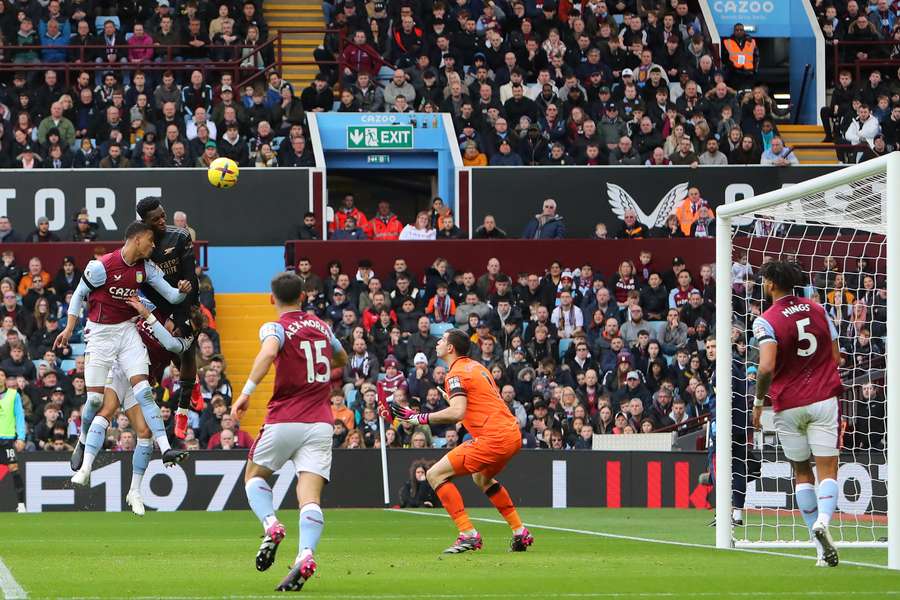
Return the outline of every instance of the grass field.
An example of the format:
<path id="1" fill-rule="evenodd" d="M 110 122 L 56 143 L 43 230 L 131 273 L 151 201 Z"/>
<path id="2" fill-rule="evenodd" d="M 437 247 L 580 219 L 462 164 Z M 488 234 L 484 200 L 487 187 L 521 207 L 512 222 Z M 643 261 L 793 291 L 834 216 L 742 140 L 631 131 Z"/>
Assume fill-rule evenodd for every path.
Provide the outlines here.
<path id="1" fill-rule="evenodd" d="M 794 551 L 788 556 L 712 549 L 714 530 L 705 526 L 712 514 L 704 511 L 628 509 L 524 509 L 520 512 L 536 538 L 535 545 L 525 554 L 508 553 L 509 530 L 492 509 L 470 511 L 485 540 L 484 551 L 454 556 L 439 555 L 456 535 L 451 523 L 440 511 L 399 512 L 374 510 L 326 510 L 326 532 L 318 552 L 319 572 L 300 593 L 321 599 L 377 600 L 410 599 L 689 598 L 900 598 L 900 574 L 876 567 L 887 563 L 884 550 L 843 550 L 839 569 L 815 569 L 810 551 Z M 283 510 L 279 515 L 289 530 L 274 566 L 263 574 L 253 568 L 261 528 L 250 512 L 149 513 L 142 519 L 127 513 L 88 513 L 0 514 L 0 558 L 29 598 L 278 598 L 273 591 L 296 552 L 297 513 Z M 0 569 L 0 584 L 9 592 L 10 580 Z"/>

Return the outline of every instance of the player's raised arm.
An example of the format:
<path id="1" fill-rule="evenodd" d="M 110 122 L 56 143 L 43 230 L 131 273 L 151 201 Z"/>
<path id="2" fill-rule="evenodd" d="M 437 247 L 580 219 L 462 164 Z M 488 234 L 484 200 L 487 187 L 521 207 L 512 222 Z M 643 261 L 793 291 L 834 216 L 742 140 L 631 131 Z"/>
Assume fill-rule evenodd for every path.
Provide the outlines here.
<path id="1" fill-rule="evenodd" d="M 78 321 L 84 304 L 92 291 L 106 283 L 106 270 L 102 263 L 96 260 L 91 260 L 87 265 L 69 303 L 67 314 L 67 321 L 64 329 L 54 340 L 53 348 L 66 347 Z"/>
<path id="2" fill-rule="evenodd" d="M 127 302 L 151 327 L 154 336 L 167 351 L 177 354 L 182 354 L 189 349 L 193 341 L 193 336 L 185 338 L 177 337 L 171 334 L 142 301 L 142 300 L 136 297 L 130 297 Z"/>
<path id="3" fill-rule="evenodd" d="M 232 406 L 231 413 L 234 418 L 239 421 L 249 406 L 249 398 L 261 380 L 265 377 L 284 343 L 285 337 L 284 328 L 278 323 L 270 322 L 264 324 L 260 330 L 261 347 L 255 359 L 249 375 L 241 393 Z"/>
<path id="4" fill-rule="evenodd" d="M 145 263 L 145 269 L 147 277 L 147 283 L 163 296 L 164 299 L 173 304 L 181 303 L 185 299 L 192 288 L 189 280 L 180 280 L 177 289 L 171 286 L 164 278 L 163 272 L 152 262 L 148 260 Z"/>

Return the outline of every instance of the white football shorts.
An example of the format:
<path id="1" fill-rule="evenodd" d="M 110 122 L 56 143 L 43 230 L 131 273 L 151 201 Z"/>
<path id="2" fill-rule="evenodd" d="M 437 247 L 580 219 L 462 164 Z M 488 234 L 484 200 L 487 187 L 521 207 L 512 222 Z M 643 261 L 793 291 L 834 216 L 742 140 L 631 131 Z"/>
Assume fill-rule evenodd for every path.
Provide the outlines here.
<path id="1" fill-rule="evenodd" d="M 254 463 L 273 471 L 277 471 L 289 460 L 293 461 L 296 471 L 314 473 L 329 481 L 332 461 L 332 449 L 333 425 L 329 423 L 304 423 L 284 422 L 264 425 L 258 437 L 251 448 L 248 459 Z"/>
<path id="2" fill-rule="evenodd" d="M 125 412 L 131 408 L 137 405 L 129 379 L 116 362 L 110 370 L 105 387 L 114 391 L 118 397 L 120 405 Z"/>
<path id="3" fill-rule="evenodd" d="M 839 436 L 839 412 L 838 399 L 834 397 L 812 404 L 788 409 L 775 413 L 774 418 L 775 428 L 785 455 L 790 461 L 799 462 L 807 460 L 812 456 L 837 456 L 839 452 L 838 442 Z"/>
<path id="4" fill-rule="evenodd" d="M 89 322 L 86 328 L 85 370 L 86 374 L 92 365 L 98 369 L 106 371 L 105 376 L 116 362 L 128 378 L 138 375 L 148 376 L 149 355 L 134 322 L 127 321 L 119 324 L 100 324 Z M 85 381 L 89 387 L 97 384 L 89 381 Z M 105 382 L 105 377 L 100 383 Z"/>

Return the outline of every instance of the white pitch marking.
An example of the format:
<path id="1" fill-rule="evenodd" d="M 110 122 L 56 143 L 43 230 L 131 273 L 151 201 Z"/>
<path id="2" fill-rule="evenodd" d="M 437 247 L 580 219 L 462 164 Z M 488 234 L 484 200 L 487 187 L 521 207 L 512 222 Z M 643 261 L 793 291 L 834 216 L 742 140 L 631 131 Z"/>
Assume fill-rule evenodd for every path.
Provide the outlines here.
<path id="1" fill-rule="evenodd" d="M 6 600 L 25 600 L 28 596 L 24 589 L 16 580 L 4 562 L 0 558 L 0 590 Z"/>
<path id="2" fill-rule="evenodd" d="M 712 545 L 702 544 L 633 536 L 594 531 L 551 526 L 529 523 L 524 523 L 529 528 L 569 533 L 629 541 L 633 541 L 702 549 L 717 549 Z M 730 548 L 731 551 L 808 560 L 815 560 L 815 556 L 809 556 L 773 551 L 744 548 Z M 445 514 L 418 511 L 406 509 L 384 509 L 390 512 L 445 518 L 450 518 Z M 888 566 L 869 563 L 841 560 L 841 564 L 887 570 Z M 507 522 L 497 519 L 471 517 L 470 520 L 496 524 L 505 524 Z"/>

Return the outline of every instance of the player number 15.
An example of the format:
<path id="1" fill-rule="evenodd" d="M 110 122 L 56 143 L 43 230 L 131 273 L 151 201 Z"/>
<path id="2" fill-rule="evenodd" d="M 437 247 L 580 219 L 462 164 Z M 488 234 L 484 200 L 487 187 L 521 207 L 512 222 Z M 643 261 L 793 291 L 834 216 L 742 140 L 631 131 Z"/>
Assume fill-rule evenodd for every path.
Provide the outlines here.
<path id="1" fill-rule="evenodd" d="M 316 382 L 321 383 L 327 383 L 330 379 L 330 364 L 329 360 L 323 353 L 328 342 L 325 340 L 317 340 L 313 341 L 305 340 L 300 342 L 300 348 L 306 358 L 307 366 L 307 382 L 312 383 Z M 324 373 L 318 373 L 316 367 L 320 364 L 324 366 Z"/>

